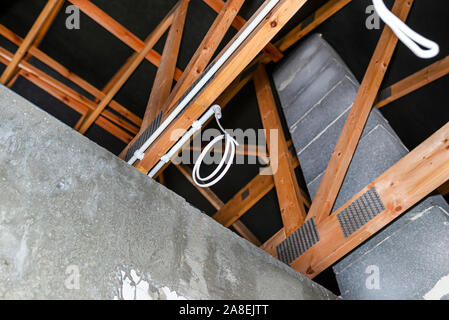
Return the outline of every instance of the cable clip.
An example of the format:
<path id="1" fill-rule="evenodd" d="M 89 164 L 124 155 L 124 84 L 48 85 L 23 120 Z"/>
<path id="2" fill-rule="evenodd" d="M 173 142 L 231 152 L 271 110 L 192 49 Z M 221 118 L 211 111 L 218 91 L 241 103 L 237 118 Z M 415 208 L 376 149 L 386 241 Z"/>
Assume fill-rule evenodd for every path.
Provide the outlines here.
<path id="1" fill-rule="evenodd" d="M 139 160 L 143 160 L 143 159 L 145 155 L 145 153 L 143 152 L 139 149 L 135 151 L 134 156 Z"/>

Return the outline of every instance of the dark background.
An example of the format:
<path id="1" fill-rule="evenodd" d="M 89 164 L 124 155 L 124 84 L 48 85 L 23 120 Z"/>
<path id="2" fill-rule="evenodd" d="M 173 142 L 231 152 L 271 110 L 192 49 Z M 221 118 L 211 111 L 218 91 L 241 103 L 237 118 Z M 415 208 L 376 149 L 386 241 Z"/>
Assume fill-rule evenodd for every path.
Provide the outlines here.
<path id="1" fill-rule="evenodd" d="M 41 50 L 101 90 L 131 54 L 132 50 L 81 12 L 81 30 L 66 30 L 65 25 L 65 7 L 70 4 L 66 2 L 41 45 Z M 406 146 L 412 149 L 449 121 L 447 94 L 449 87 L 449 77 L 445 77 L 381 109 Z M 338 52 L 360 82 L 365 72 L 382 30 L 368 30 L 364 24 L 368 16 L 365 11 L 371 0 L 354 0 L 314 31 L 322 35 Z M 449 53 L 448 31 L 449 27 L 449 2 L 444 0 L 415 0 L 407 22 L 412 28 L 440 44 L 441 52 L 434 60 L 423 60 L 416 57 L 403 44 L 399 43 L 382 86 L 384 88 L 444 57 Z M 145 39 L 178 0 L 93 0 L 94 3 L 140 38 Z M 178 63 L 179 68 L 184 69 L 216 16 L 215 12 L 200 0 L 191 0 L 189 7 Z M 117 95 L 115 99 L 138 116 L 143 116 L 157 68 L 145 60 Z M 245 214 L 241 219 L 263 243 L 282 227 L 276 193 L 274 189 Z M 249 83 L 231 102 L 224 111 L 223 122 L 225 128 L 262 129 L 253 83 Z M 25 36 L 45 4 L 45 0 L 3 0 L 0 15 L 0 22 L 20 36 Z M 80 115 L 24 79 L 20 77 L 12 89 L 68 125 L 74 126 Z M 233 165 L 226 177 L 212 189 L 225 203 L 258 173 L 259 165 Z M 212 215 L 216 211 L 174 167 L 170 165 L 164 173 L 167 187 L 179 194 L 208 215 Z M 87 137 L 117 155 L 125 146 L 122 142 L 95 125 L 87 133 Z M 326 0 L 309 0 L 277 37 L 285 33 L 322 5 Z M 248 20 L 263 2 L 263 0 L 246 0 L 239 14 Z M 338 294 L 338 290 L 332 278 L 332 271 L 328 270 L 317 280 Z M 0 36 L 0 45 L 12 51 L 17 48 Z M 235 33 L 235 29 L 230 29 L 220 48 L 227 44 Z M 162 53 L 165 35 L 153 49 Z M 42 68 L 41 64 L 31 58 L 31 63 Z M 386 0 L 386 5 L 391 8 L 393 0 Z M 298 177 L 302 185 L 302 176 L 298 169 Z M 75 90 L 83 91 L 71 84 Z"/>

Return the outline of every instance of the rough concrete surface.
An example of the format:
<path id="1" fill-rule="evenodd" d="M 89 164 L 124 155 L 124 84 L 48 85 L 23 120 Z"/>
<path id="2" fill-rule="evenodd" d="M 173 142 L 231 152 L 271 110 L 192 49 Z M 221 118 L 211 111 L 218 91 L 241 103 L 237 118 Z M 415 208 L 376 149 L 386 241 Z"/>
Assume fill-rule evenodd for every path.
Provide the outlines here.
<path id="1" fill-rule="evenodd" d="M 127 298 L 156 299 L 160 298 L 233 299 L 331 299 L 336 298 L 330 292 L 299 274 L 217 223 L 188 204 L 185 200 L 152 180 L 102 148 L 58 121 L 6 88 L 0 88 L 0 299 L 110 299 Z"/>

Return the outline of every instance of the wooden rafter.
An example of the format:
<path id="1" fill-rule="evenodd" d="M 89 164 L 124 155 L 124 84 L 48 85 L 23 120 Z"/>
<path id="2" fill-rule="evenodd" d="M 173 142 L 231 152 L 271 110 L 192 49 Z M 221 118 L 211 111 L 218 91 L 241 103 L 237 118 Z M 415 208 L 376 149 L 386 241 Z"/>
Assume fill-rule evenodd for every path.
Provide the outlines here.
<path id="1" fill-rule="evenodd" d="M 95 109 L 95 104 L 91 101 L 60 82 L 41 71 L 27 62 L 21 61 L 18 66 L 21 70 L 19 74 L 70 107 L 74 110 L 83 115 L 89 111 Z M 137 128 L 132 126 L 128 123 L 116 115 L 106 110 L 105 110 L 97 120 L 95 123 L 127 144 L 132 139 L 131 135 L 116 125 L 118 125 L 123 127 L 130 131 L 137 132 Z M 0 47 L 0 62 L 6 65 L 12 60 L 13 54 Z"/>
<path id="2" fill-rule="evenodd" d="M 234 0 L 232 1 L 228 1 L 217 17 L 193 56 L 181 77 L 169 96 L 162 109 L 165 112 L 172 109 L 174 105 L 182 96 L 186 91 L 198 78 L 204 70 L 212 57 L 230 25 L 230 23 L 236 15 L 244 0 Z M 135 137 L 126 148 L 122 151 L 121 156 L 124 157 L 130 145 L 131 145 L 136 141 L 138 137 Z M 145 130 L 154 117 L 154 114 L 148 122 L 140 128 L 142 133 Z"/>
<path id="3" fill-rule="evenodd" d="M 279 60 L 283 58 L 283 54 L 281 53 L 277 47 L 270 43 L 268 43 L 266 47 L 263 50 L 264 53 L 271 58 L 274 62 L 278 62 Z M 216 12 L 219 13 L 223 8 L 227 2 L 226 3 L 221 0 L 203 0 L 208 6 Z M 237 30 L 239 30 L 243 28 L 246 23 L 246 20 L 240 16 L 236 16 L 234 20 L 232 22 L 232 26 Z"/>
<path id="4" fill-rule="evenodd" d="M 250 230 L 242 221 L 238 220 L 232 224 L 232 227 L 244 238 L 250 242 L 257 246 L 260 246 L 261 244 L 260 240 L 253 234 Z"/>
<path id="5" fill-rule="evenodd" d="M 336 13 L 352 0 L 330 0 L 327 2 L 315 12 L 305 19 L 293 29 L 274 44 L 276 48 L 277 48 L 282 52 L 286 51 L 289 48 L 307 35 L 317 27 L 328 19 Z M 272 61 L 272 57 L 263 52 L 251 63 L 250 67 L 255 65 L 259 63 L 263 63 L 265 64 Z"/>
<path id="6" fill-rule="evenodd" d="M 214 219 L 221 224 L 226 227 L 230 226 L 252 207 L 270 191 L 272 190 L 274 186 L 273 178 L 267 171 L 266 175 L 260 174 L 254 178 L 243 188 L 230 199 L 224 206 L 213 215 Z"/>
<path id="7" fill-rule="evenodd" d="M 87 92 L 91 94 L 98 99 L 102 99 L 105 95 L 103 92 L 93 86 L 82 78 L 75 74 L 59 63 L 34 46 L 29 49 L 29 54 L 33 56 L 54 70 L 67 79 L 74 83 Z M 111 100 L 109 107 L 115 111 L 137 127 L 141 127 L 142 119 L 131 112 L 123 106 L 114 100 Z M 4 26 L 0 24 L 0 34 L 13 43 L 19 46 L 23 41 L 23 39 Z M 130 130 L 134 135 L 137 128 Z"/>
<path id="8" fill-rule="evenodd" d="M 166 185 L 165 176 L 162 172 L 158 175 L 157 181 L 158 180 L 159 183 L 165 186 Z"/>
<path id="9" fill-rule="evenodd" d="M 192 170 L 188 166 L 181 164 L 175 164 L 175 166 L 183 175 L 203 196 L 215 209 L 220 210 L 224 205 L 223 201 L 209 188 L 202 188 L 196 185 L 192 177 Z M 240 221 L 235 221 L 232 225 L 234 228 L 241 236 L 257 246 L 261 246 L 261 243 L 255 235 Z"/>
<path id="10" fill-rule="evenodd" d="M 380 92 L 378 101 L 374 104 L 378 108 L 383 107 L 399 99 L 404 96 L 421 88 L 449 74 L 449 56 L 444 58 L 421 70 L 389 87 Z"/>
<path id="11" fill-rule="evenodd" d="M 320 236 L 320 240 L 291 264 L 294 269 L 312 278 L 331 265 L 369 238 L 444 183 L 449 180 L 449 122 L 438 131 L 363 189 L 350 200 L 316 227 Z M 353 233 L 345 237 L 340 226 L 337 215 L 368 191 L 374 187 L 385 209 Z"/>
<path id="12" fill-rule="evenodd" d="M 55 8 L 57 7 L 59 0 L 49 0 L 43 9 L 22 43 L 14 55 L 13 59 L 9 63 L 0 78 L 0 83 L 6 85 L 13 75 L 22 59 L 27 53 L 29 48 L 31 47 L 37 36 L 44 26 L 47 20 L 50 16 Z"/>
<path id="13" fill-rule="evenodd" d="M 291 234 L 303 224 L 306 217 L 306 213 L 293 166 L 289 158 L 290 151 L 288 149 L 281 122 L 277 109 L 269 79 L 265 69 L 264 65 L 260 64 L 256 70 L 253 78 L 260 112 L 263 125 L 266 131 L 266 136 L 268 149 L 270 156 L 270 162 L 273 172 L 274 181 L 278 198 L 284 229 L 287 236 Z M 271 150 L 272 143 L 271 130 L 277 131 L 277 142 L 273 142 L 277 146 L 277 150 Z"/>
<path id="14" fill-rule="evenodd" d="M 202 41 L 189 63 L 185 69 L 183 74 L 177 83 L 164 106 L 164 110 L 170 110 L 173 106 L 185 93 L 194 83 L 198 79 L 205 69 L 213 56 L 226 33 L 231 23 L 234 19 L 243 4 L 244 0 L 229 0 L 222 7 L 217 17 L 208 31 Z"/>
<path id="15" fill-rule="evenodd" d="M 449 195 L 449 181 L 445 183 L 438 188 L 438 191 L 444 196 Z"/>
<path id="16" fill-rule="evenodd" d="M 389 27 L 385 27 L 379 41 L 376 49 L 367 70 L 353 105 L 350 111 L 338 141 L 322 179 L 314 200 L 308 214 L 307 219 L 314 218 L 315 223 L 319 224 L 328 217 L 330 213 L 341 186 L 363 130 L 377 95 L 397 43 L 398 39 Z M 393 13 L 398 16 L 401 20 L 405 20 L 409 14 L 413 1 L 411 0 L 396 0 L 393 9 Z"/>
<path id="17" fill-rule="evenodd" d="M 145 42 L 144 46 L 140 52 L 136 55 L 132 61 L 112 86 L 95 109 L 89 113 L 85 120 L 80 125 L 78 131 L 83 134 L 87 131 L 97 118 L 109 104 L 117 93 L 122 87 L 148 54 L 148 53 L 171 25 L 174 18 L 174 14 L 178 10 L 173 8 L 148 37 Z"/>
<path id="18" fill-rule="evenodd" d="M 209 81 L 198 95 L 193 100 L 187 108 L 169 126 L 153 143 L 147 150 L 143 159 L 136 164 L 137 168 L 143 172 L 148 172 L 173 145 L 176 141 L 181 136 L 183 131 L 189 128 L 194 120 L 199 118 L 205 111 L 225 89 L 264 47 L 287 22 L 308 0 L 281 0 L 271 11 L 268 18 L 263 20 L 246 40 L 217 72 L 214 78 Z M 259 12 L 270 2 L 266 1 L 261 7 L 258 12 Z M 162 120 L 169 116 L 165 113 Z M 243 28 L 236 36 L 238 37 Z"/>
<path id="19" fill-rule="evenodd" d="M 275 43 L 275 45 L 279 50 L 283 52 L 289 48 L 294 44 L 312 31 L 321 24 L 340 10 L 352 0 L 329 0 L 320 8 L 297 26 L 290 31 L 288 33 Z"/>
<path id="20" fill-rule="evenodd" d="M 53 9 L 43 25 L 40 29 L 34 40 L 30 49 L 33 47 L 38 47 L 45 37 L 51 26 L 53 22 L 57 16 L 64 2 L 64 0 L 59 0 L 57 4 L 54 9 Z M 14 84 L 18 77 L 18 71 L 16 68 L 16 70 L 11 77 L 7 84 L 7 87 L 11 88 Z M 28 61 L 32 55 L 28 53 L 23 57 L 23 61 Z"/>
<path id="21" fill-rule="evenodd" d="M 228 227 L 242 216 L 270 191 L 275 187 L 273 176 L 269 168 L 261 172 L 227 202 L 224 207 L 217 211 L 213 217 L 213 218 L 226 227 Z M 294 168 L 299 166 L 298 158 L 292 152 L 288 152 L 289 160 Z M 304 204 L 308 207 L 310 207 L 310 200 L 308 196 L 304 191 L 300 189 L 301 197 Z"/>
<path id="22" fill-rule="evenodd" d="M 163 109 L 164 104 L 168 98 L 172 89 L 173 79 L 179 52 L 188 6 L 190 0 L 180 0 L 178 9 L 177 8 L 173 18 L 173 22 L 170 28 L 164 48 L 161 61 L 153 84 L 149 99 L 143 120 L 141 132 L 148 127 L 151 123 Z"/>
<path id="23" fill-rule="evenodd" d="M 88 16 L 132 49 L 137 52 L 141 52 L 144 46 L 144 42 L 119 23 L 103 11 L 88 0 L 67 0 L 75 5 Z M 158 67 L 160 65 L 161 55 L 154 50 L 150 50 L 146 57 L 145 57 L 149 62 Z M 181 69 L 177 69 L 175 73 L 175 80 L 178 80 L 182 73 Z"/>
<path id="24" fill-rule="evenodd" d="M 277 258 L 277 254 L 276 247 L 280 244 L 286 239 L 286 235 L 284 229 L 282 228 L 268 240 L 265 243 L 260 246 L 260 248 L 268 253 L 274 257 Z"/>

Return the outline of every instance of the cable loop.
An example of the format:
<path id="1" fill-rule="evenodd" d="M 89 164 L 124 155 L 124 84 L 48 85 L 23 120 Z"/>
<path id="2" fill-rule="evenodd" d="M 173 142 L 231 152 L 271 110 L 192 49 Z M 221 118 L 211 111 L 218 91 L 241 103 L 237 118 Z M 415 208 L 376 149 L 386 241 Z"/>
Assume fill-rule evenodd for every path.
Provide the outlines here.
<path id="1" fill-rule="evenodd" d="M 436 43 L 424 37 L 413 30 L 409 27 L 389 10 L 384 4 L 383 0 L 373 0 L 374 7 L 376 11 L 379 16 L 392 30 L 401 41 L 417 56 L 423 59 L 427 59 L 435 57 L 439 54 L 439 45 Z"/>
<path id="2" fill-rule="evenodd" d="M 221 117 L 221 109 L 216 107 L 215 118 L 217 123 L 220 129 L 224 134 L 218 136 L 213 139 L 204 149 L 201 153 L 194 166 L 192 173 L 192 177 L 195 183 L 199 186 L 203 188 L 209 187 L 219 182 L 224 176 L 228 171 L 233 162 L 235 155 L 236 148 L 239 144 L 230 134 L 225 131 L 221 124 L 219 120 Z M 215 170 L 210 174 L 206 177 L 201 177 L 200 172 L 200 168 L 204 158 L 210 151 L 217 142 L 225 140 L 225 150 L 222 158 L 219 164 Z M 223 168 L 226 162 L 227 162 L 226 166 Z"/>

